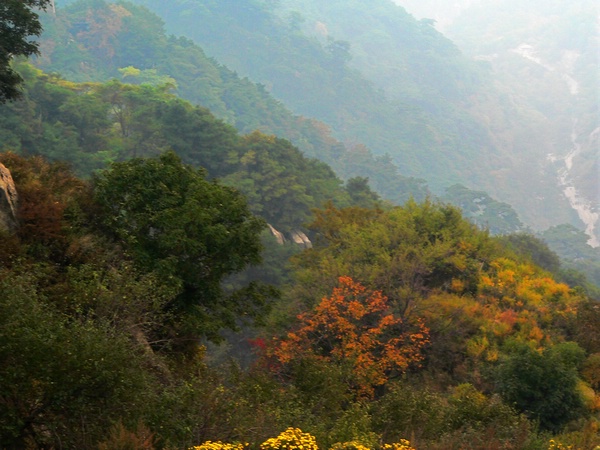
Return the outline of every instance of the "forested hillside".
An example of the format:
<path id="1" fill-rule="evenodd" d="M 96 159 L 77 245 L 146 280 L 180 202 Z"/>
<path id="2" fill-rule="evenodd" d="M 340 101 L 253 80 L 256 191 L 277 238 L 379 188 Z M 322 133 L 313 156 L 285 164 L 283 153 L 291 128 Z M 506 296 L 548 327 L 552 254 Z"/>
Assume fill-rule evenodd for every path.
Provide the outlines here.
<path id="1" fill-rule="evenodd" d="M 65 16 L 50 14 L 37 63 L 72 67 L 69 77 L 37 68 L 29 62 L 12 60 L 14 95 L 0 101 L 0 446 L 6 450 L 63 449 L 96 450 L 295 450 L 598 449 L 600 443 L 600 317 L 596 291 L 576 272 L 566 269 L 544 242 L 528 233 L 508 233 L 523 226 L 511 207 L 456 183 L 444 193 L 472 216 L 494 223 L 498 237 L 468 221 L 457 207 L 428 198 L 397 205 L 380 199 L 363 176 L 341 180 L 325 162 L 305 155 L 288 140 L 250 126 L 255 111 L 280 112 L 281 123 L 321 125 L 290 114 L 261 89 L 206 58 L 192 42 L 165 36 L 155 15 L 126 3 L 73 2 Z M 182 77 L 144 61 L 146 38 L 159 41 L 147 51 L 168 68 L 168 55 L 175 54 L 189 70 L 197 70 L 185 48 L 198 57 L 197 77 L 210 72 L 216 77 L 196 92 L 221 106 L 225 119 L 178 96 Z M 352 153 L 328 136 L 322 147 L 344 162 L 385 164 L 358 145 Z M 247 96 L 262 105 L 255 109 L 225 107 L 231 89 L 239 102 Z M 19 2 L 0 6 L 0 25 L 13 22 L 1 13 L 33 6 Z M 256 2 L 259 13 L 277 2 Z M 148 37 L 141 31 L 147 26 L 158 33 Z M 251 127 L 241 132 L 233 126 L 242 122 Z"/>
<path id="2" fill-rule="evenodd" d="M 314 1 L 262 2 L 258 1 L 226 2 L 175 1 L 168 4 L 152 0 L 139 0 L 165 18 L 169 30 L 184 33 L 202 46 L 208 53 L 239 72 L 266 85 L 271 92 L 297 112 L 318 118 L 331 126 L 337 136 L 344 140 L 363 142 L 376 153 L 388 152 L 403 174 L 425 178 L 436 194 L 456 183 L 487 192 L 495 198 L 512 205 L 527 225 L 539 230 L 562 223 L 577 224 L 579 220 L 554 180 L 543 176 L 531 177 L 531 168 L 539 159 L 528 149 L 544 147 L 552 139 L 539 132 L 540 141 L 521 139 L 528 127 L 546 129 L 538 115 L 527 108 L 516 107 L 510 95 L 501 87 L 487 62 L 476 64 L 464 57 L 450 41 L 435 30 L 431 22 L 417 20 L 389 0 L 372 2 Z"/>
<path id="3" fill-rule="evenodd" d="M 369 178 L 374 188 L 387 199 L 400 203 L 412 196 L 423 200 L 429 191 L 422 180 L 402 176 L 389 157 L 373 155 L 369 149 L 355 142 L 344 144 L 333 137 L 328 126 L 311 118 L 294 115 L 281 103 L 273 98 L 262 85 L 253 83 L 206 56 L 203 50 L 188 39 L 166 35 L 162 20 L 144 8 L 123 2 L 116 6 L 104 1 L 79 1 L 66 8 L 57 10 L 56 15 L 48 14 L 42 17 L 45 30 L 41 40 L 42 53 L 35 63 L 47 72 L 55 72 L 72 81 L 106 81 L 114 77 L 128 83 L 173 84 L 173 92 L 193 103 L 209 108 L 211 112 L 243 133 L 249 133 L 257 129 L 290 140 L 308 156 L 320 159 L 333 167 L 337 174 L 344 179 L 360 176 Z"/>
<path id="4" fill-rule="evenodd" d="M 281 17 L 289 21 L 296 21 L 306 34 L 314 36 L 327 45 L 337 41 L 346 45 L 348 49 L 348 63 L 394 99 L 414 103 L 437 115 L 436 110 L 447 108 L 452 104 L 466 103 L 467 99 L 476 92 L 486 76 L 486 70 L 478 63 L 465 56 L 454 43 L 438 32 L 429 20 L 418 21 L 403 8 L 395 7 L 391 2 L 376 0 L 367 5 L 358 1 L 332 1 L 325 3 L 312 0 L 301 1 L 293 0 L 282 0 L 274 11 Z"/>
<path id="5" fill-rule="evenodd" d="M 593 448 L 600 443 L 597 433 L 599 328 L 597 307 L 578 290 L 559 283 L 532 262 L 532 253 L 517 256 L 496 239 L 468 224 L 455 208 L 429 202 L 385 209 L 328 207 L 317 212 L 312 225 L 314 246 L 295 258 L 290 285 L 280 292 L 256 282 L 224 287 L 225 278 L 259 261 L 261 220 L 253 217 L 243 197 L 232 189 L 206 179 L 202 171 L 183 164 L 173 152 L 148 159 L 129 159 L 98 173 L 91 182 L 76 178 L 65 165 L 3 152 L 0 162 L 10 169 L 19 198 L 16 228 L 2 230 L 0 320 L 0 441 L 4 448 L 104 448 L 184 449 L 207 441 L 248 442 L 252 448 L 297 448 L 308 440 L 321 448 L 385 448 L 383 442 L 419 449 L 480 448 L 496 447 L 516 449 Z M 217 339 L 223 330 L 254 322 L 263 324 L 260 333 L 245 343 L 255 356 L 249 369 L 242 369 L 233 361 L 221 367 L 207 366 L 206 339 Z M 267 442 L 291 425 L 317 438 L 283 436 Z M 214 443 L 200 448 L 230 448 Z"/>
<path id="6" fill-rule="evenodd" d="M 467 171 L 476 177 L 482 175 L 473 183 L 484 182 L 486 178 L 477 167 L 488 165 L 488 159 L 479 157 L 493 147 L 483 128 L 465 116 L 451 125 L 444 122 L 449 115 L 438 115 L 409 98 L 393 102 L 370 81 L 349 65 L 353 52 L 337 36 L 324 43 L 303 33 L 301 29 L 278 17 L 276 3 L 248 1 L 241 4 L 234 2 L 171 2 L 168 6 L 162 2 L 138 2 L 150 6 L 164 18 L 169 31 L 184 34 L 199 44 L 212 56 L 243 75 L 261 83 L 277 98 L 283 101 L 297 113 L 322 120 L 333 128 L 336 137 L 350 143 L 363 143 L 377 154 L 389 153 L 403 174 L 427 179 L 436 189 L 464 180 L 462 174 Z M 444 109 L 448 105 L 442 100 L 436 107 Z M 462 126 L 470 132 L 459 133 Z"/>
<path id="7" fill-rule="evenodd" d="M 218 178 L 224 183 L 237 188 L 248 198 L 252 211 L 264 217 L 271 225 L 286 232 L 302 227 L 310 217 L 310 210 L 331 201 L 341 206 L 353 204 L 352 196 L 358 199 L 362 192 L 368 205 L 368 197 L 377 198 L 360 178 L 350 180 L 345 190 L 341 181 L 326 164 L 306 157 L 288 141 L 256 131 L 241 137 L 235 129 L 216 118 L 205 108 L 195 107 L 172 94 L 168 85 L 155 86 L 123 84 L 115 80 L 105 83 L 74 83 L 55 76 L 45 74 L 24 63 L 18 69 L 25 79 L 23 102 L 0 105 L 0 134 L 2 138 L 0 149 L 14 151 L 28 155 L 40 155 L 53 160 L 70 162 L 77 173 L 89 177 L 94 171 L 104 168 L 110 163 L 136 157 L 155 156 L 169 150 L 174 150 L 185 163 L 204 168 L 210 178 Z"/>

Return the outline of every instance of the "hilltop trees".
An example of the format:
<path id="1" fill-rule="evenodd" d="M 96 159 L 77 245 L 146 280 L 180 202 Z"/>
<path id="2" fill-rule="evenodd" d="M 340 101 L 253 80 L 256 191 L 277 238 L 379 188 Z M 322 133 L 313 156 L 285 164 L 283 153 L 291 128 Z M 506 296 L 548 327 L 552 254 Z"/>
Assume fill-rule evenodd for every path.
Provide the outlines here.
<path id="1" fill-rule="evenodd" d="M 284 231 L 289 231 L 311 220 L 311 207 L 322 206 L 328 201 L 336 201 L 336 203 L 346 203 L 350 200 L 341 189 L 341 182 L 335 175 L 329 166 L 316 160 L 305 158 L 289 141 L 255 131 L 249 135 L 243 137 L 236 153 L 231 152 L 228 156 L 231 174 L 224 178 L 225 182 L 239 189 L 248 199 L 252 211 Z M 308 177 L 311 181 L 307 183 L 304 177 Z"/>
<path id="2" fill-rule="evenodd" d="M 331 205 L 327 208 L 316 212 L 316 218 L 311 226 L 320 245 L 298 258 L 298 294 L 310 304 L 315 295 L 321 296 L 335 285 L 339 276 L 349 276 L 371 288 L 380 291 L 388 297 L 395 311 L 403 318 L 412 315 L 424 297 L 438 290 L 449 290 L 454 286 L 463 292 L 473 292 L 476 288 L 480 266 L 487 263 L 493 245 L 489 236 L 464 220 L 456 208 L 427 201 L 420 205 L 411 200 L 405 206 L 386 210 L 353 208 L 339 209 Z"/>

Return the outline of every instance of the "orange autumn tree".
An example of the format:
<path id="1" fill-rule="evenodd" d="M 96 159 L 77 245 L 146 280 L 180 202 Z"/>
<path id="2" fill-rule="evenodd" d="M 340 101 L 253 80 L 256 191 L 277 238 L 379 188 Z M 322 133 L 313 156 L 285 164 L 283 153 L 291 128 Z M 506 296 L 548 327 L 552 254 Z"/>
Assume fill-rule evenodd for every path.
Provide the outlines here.
<path id="1" fill-rule="evenodd" d="M 276 342 L 272 354 L 284 367 L 296 360 L 304 358 L 312 358 L 326 362 L 349 366 L 353 386 L 361 396 L 372 397 L 374 388 L 384 384 L 391 375 L 405 372 L 410 365 L 417 364 L 423 359 L 422 348 L 428 341 L 428 330 L 419 319 L 409 326 L 391 312 L 388 300 L 380 291 L 370 291 L 349 277 L 340 277 L 338 287 L 334 288 L 332 295 L 324 298 L 314 309 L 298 316 L 299 326 L 296 331 L 289 332 L 285 338 Z"/>

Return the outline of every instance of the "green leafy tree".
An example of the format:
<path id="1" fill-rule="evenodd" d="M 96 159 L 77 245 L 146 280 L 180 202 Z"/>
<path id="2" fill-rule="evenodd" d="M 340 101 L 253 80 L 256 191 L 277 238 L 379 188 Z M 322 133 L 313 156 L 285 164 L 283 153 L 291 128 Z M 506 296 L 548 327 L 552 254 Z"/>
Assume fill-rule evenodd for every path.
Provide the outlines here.
<path id="1" fill-rule="evenodd" d="M 145 270 L 158 272 L 166 282 L 179 287 L 180 293 L 168 307 L 177 314 L 176 338 L 195 343 L 200 334 L 216 338 L 222 326 L 234 328 L 239 318 L 260 317 L 263 297 L 271 292 L 252 284 L 231 294 L 224 293 L 221 283 L 225 277 L 260 261 L 261 242 L 259 236 L 265 223 L 251 214 L 243 197 L 233 189 L 205 180 L 203 171 L 184 165 L 173 152 L 168 152 L 155 159 L 135 159 L 114 165 L 95 179 L 95 197 L 101 209 L 101 220 L 106 230 L 122 243 L 140 267 Z"/>
<path id="2" fill-rule="evenodd" d="M 546 270 L 554 274 L 558 273 L 560 269 L 560 259 L 556 253 L 552 251 L 544 241 L 531 234 L 522 232 L 508 235 L 501 238 L 501 241 L 521 257 L 525 259 L 529 259 L 537 265 Z"/>
<path id="3" fill-rule="evenodd" d="M 353 205 L 366 208 L 372 207 L 378 205 L 380 199 L 379 195 L 371 190 L 368 177 L 352 177 L 346 183 L 346 190 L 351 198 Z"/>
<path id="4" fill-rule="evenodd" d="M 18 87 L 22 80 L 21 76 L 11 68 L 10 63 L 14 56 L 29 56 L 38 53 L 38 44 L 28 39 L 32 36 L 39 36 L 42 30 L 36 9 L 43 9 L 49 4 L 49 0 L 4 0 L 0 5 L 0 104 L 17 98 L 21 95 Z"/>
<path id="5" fill-rule="evenodd" d="M 234 128 L 218 119 L 207 108 L 192 105 L 186 102 L 173 97 L 170 101 L 162 101 L 158 109 L 160 117 L 161 131 L 169 145 L 182 159 L 186 164 L 204 167 L 211 177 L 222 177 L 231 172 L 231 165 L 227 160 L 227 155 L 235 151 L 240 140 Z"/>
<path id="6" fill-rule="evenodd" d="M 329 167 L 318 161 L 307 158 L 287 140 L 265 135 L 257 131 L 242 138 L 238 154 L 230 156 L 230 161 L 236 172 L 223 179 L 244 193 L 248 197 L 251 209 L 277 228 L 287 231 L 301 226 L 311 219 L 311 208 L 324 206 L 326 201 L 340 199 L 344 197 L 340 181 Z M 308 177 L 310 182 L 305 182 Z"/>
<path id="7" fill-rule="evenodd" d="M 578 380 L 577 368 L 583 361 L 585 353 L 576 343 L 568 342 L 551 347 L 543 351 L 539 351 L 525 344 L 518 344 L 511 354 L 502 362 L 498 369 L 497 380 L 499 390 L 504 399 L 531 418 L 538 421 L 541 427 L 547 430 L 558 431 L 568 422 L 581 416 L 583 412 L 583 401 L 576 388 Z"/>
<path id="8" fill-rule="evenodd" d="M 426 202 L 420 205 L 411 200 L 403 207 L 398 207 L 388 210 L 372 210 L 357 208 L 338 209 L 332 206 L 316 212 L 316 219 L 311 226 L 316 233 L 314 250 L 298 257 L 298 287 L 295 291 L 309 304 L 316 295 L 323 295 L 323 289 L 334 288 L 336 277 L 347 275 L 360 280 L 370 288 L 382 291 L 390 300 L 402 318 L 411 315 L 422 299 L 434 290 L 451 290 L 453 284 L 460 284 L 463 292 L 473 292 L 476 288 L 480 267 L 489 257 L 491 245 L 489 236 L 468 223 L 454 207 Z"/>

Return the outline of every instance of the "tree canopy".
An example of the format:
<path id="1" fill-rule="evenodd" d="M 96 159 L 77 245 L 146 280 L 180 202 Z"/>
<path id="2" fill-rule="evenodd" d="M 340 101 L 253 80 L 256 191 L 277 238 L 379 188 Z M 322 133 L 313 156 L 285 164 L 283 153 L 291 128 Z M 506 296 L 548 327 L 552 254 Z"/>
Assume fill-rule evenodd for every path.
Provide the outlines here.
<path id="1" fill-rule="evenodd" d="M 579 289 L 554 280 L 560 261 L 542 242 L 529 235 L 491 236 L 522 228 L 512 209 L 480 192 L 456 186 L 447 191 L 466 211 L 421 197 L 394 208 L 370 189 L 369 176 L 379 192 L 399 202 L 427 191 L 420 181 L 401 178 L 388 155 L 375 158 L 361 143 L 341 144 L 322 123 L 292 115 L 267 93 L 274 87 L 253 84 L 206 57 L 190 40 L 165 36 L 161 20 L 145 9 L 122 0 L 64 0 L 66 14 L 41 18 L 51 34 L 39 47 L 48 50 L 37 62 L 53 66 L 51 76 L 20 60 L 12 64 L 23 78 L 23 101 L 0 104 L 0 151 L 0 161 L 10 169 L 19 196 L 17 229 L 0 232 L 0 447 L 10 449 L 173 449 L 228 450 L 289 448 L 344 450 L 596 448 L 600 443 L 600 308 Z M 283 56 L 302 65 L 310 60 L 295 43 L 302 43 L 324 64 L 298 67 L 282 63 L 283 74 L 273 84 L 338 76 L 335 91 L 325 96 L 358 105 L 372 98 L 352 81 L 356 74 L 349 68 L 361 43 L 353 39 L 351 46 L 335 31 L 327 47 L 298 35 L 287 42 L 280 20 L 269 13 L 286 0 L 171 0 L 169 14 L 204 12 L 204 31 L 229 33 L 218 45 L 235 44 L 234 34 L 254 29 L 270 32 L 270 43 L 298 49 Z M 432 26 L 406 18 L 390 32 L 435 38 Z M 356 120 L 358 108 L 336 118 L 357 133 L 366 117 Z M 293 144 L 270 133 L 292 136 L 321 161 L 306 157 Z M 446 125 L 430 129 L 438 144 L 444 145 Z M 297 431 L 264 441 L 291 424 L 312 434 Z M 244 41 L 249 58 L 255 60 L 253 32 Z M 186 92 L 206 107 L 195 106 L 175 96 Z M 383 0 L 373 2 L 372 13 L 387 12 Z M 580 244 L 567 250 L 580 253 L 586 236 L 573 235 Z M 418 144 L 408 134 L 391 145 Z M 323 161 L 335 161 L 342 181 Z M 452 88 L 452 73 L 442 81 L 440 88 Z M 480 218 L 489 232 L 464 219 Z M 456 164 L 473 156 L 466 147 Z M 330 8 L 345 4 L 334 0 L 319 7 Z M 77 72 L 82 84 L 61 77 L 70 77 Z M 414 114 L 399 105 L 406 120 Z M 278 291 L 254 280 L 276 284 Z M 421 149 L 430 141 L 424 132 Z"/>
<path id="2" fill-rule="evenodd" d="M 286 338 L 276 343 L 274 353 L 279 362 L 284 365 L 292 364 L 303 358 L 313 358 L 329 363 L 350 365 L 349 376 L 351 387 L 358 391 L 359 396 L 372 397 L 374 387 L 385 384 L 390 376 L 405 372 L 412 365 L 416 365 L 423 359 L 422 350 L 428 339 L 428 331 L 421 321 L 411 328 L 405 325 L 401 319 L 393 314 L 387 298 L 377 291 L 369 292 L 361 285 L 348 277 L 340 277 L 338 287 L 334 288 L 331 297 L 324 297 L 314 310 L 299 315 L 300 326 L 296 330 L 289 332 Z"/>
<path id="3" fill-rule="evenodd" d="M 22 80 L 21 76 L 13 70 L 10 64 L 12 59 L 17 56 L 29 56 L 38 53 L 38 43 L 30 40 L 30 36 L 39 36 L 42 29 L 36 9 L 45 9 L 51 0 L 4 0 L 0 6 L 0 103 L 20 97 L 19 85 Z"/>
<path id="4" fill-rule="evenodd" d="M 261 245 L 259 234 L 266 224 L 251 213 L 244 198 L 235 190 L 204 179 L 204 171 L 185 165 L 172 151 L 153 159 L 134 159 L 114 165 L 96 177 L 94 183 L 95 199 L 101 210 L 101 221 L 106 230 L 123 244 L 144 271 L 155 271 L 179 289 L 180 293 L 171 306 L 178 314 L 185 314 L 184 319 L 191 322 L 184 326 L 194 339 L 200 335 L 209 335 L 214 338 L 223 326 L 234 328 L 238 317 L 256 315 L 257 291 L 251 290 L 242 295 L 229 295 L 223 292 L 221 283 L 226 276 L 240 271 L 249 264 L 257 264 L 260 260 Z"/>
<path id="5" fill-rule="evenodd" d="M 334 208 L 317 211 L 312 247 L 296 257 L 297 271 L 267 314 L 264 303 L 272 290 L 228 276 L 258 259 L 264 221 L 253 217 L 241 193 L 205 178 L 205 171 L 186 165 L 171 151 L 158 156 L 115 163 L 89 181 L 76 178 L 66 165 L 1 153 L 0 161 L 11 170 L 20 198 L 18 209 L 20 229 L 0 237 L 0 442 L 7 448 L 173 448 L 187 448 L 210 439 L 261 441 L 292 423 L 317 435 L 320 448 L 349 449 L 334 443 L 360 442 L 352 448 L 379 449 L 377 442 L 392 442 L 409 435 L 416 448 L 550 448 L 535 427 L 557 433 L 565 426 L 585 430 L 560 439 L 581 449 L 598 446 L 597 433 L 585 434 L 599 408 L 598 305 L 584 301 L 580 291 L 554 281 L 549 274 L 465 221 L 455 208 L 429 202 L 388 209 Z M 205 340 L 252 317 L 268 325 L 260 330 L 245 327 L 218 349 Z M 262 161 L 271 161 L 270 151 L 287 144 L 257 134 L 244 156 L 261 155 Z M 212 368 L 230 345 L 247 360 Z M 251 358 L 263 348 L 265 358 Z M 365 180 L 356 180 L 362 193 Z"/>

